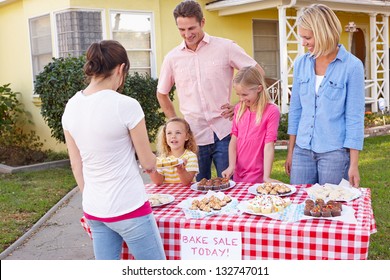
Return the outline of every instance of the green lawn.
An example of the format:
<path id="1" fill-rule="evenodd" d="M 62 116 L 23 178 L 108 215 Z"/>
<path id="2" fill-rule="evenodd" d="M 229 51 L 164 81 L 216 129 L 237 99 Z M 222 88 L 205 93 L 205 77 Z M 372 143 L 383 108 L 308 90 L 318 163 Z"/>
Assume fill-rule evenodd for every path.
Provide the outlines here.
<path id="1" fill-rule="evenodd" d="M 4 250 L 21 236 L 67 193 L 76 185 L 69 168 L 59 168 L 45 171 L 41 171 L 2 175 L 0 173 L 0 251 Z M 361 187 L 370 188 L 372 195 L 372 203 L 378 232 L 371 236 L 370 241 L 369 260 L 390 260 L 390 187 L 389 182 L 390 144 L 390 135 L 370 138 L 365 140 L 364 150 L 360 154 Z M 288 184 L 289 180 L 284 172 L 285 150 L 276 150 L 272 177 Z"/>
<path id="2" fill-rule="evenodd" d="M 359 163 L 361 182 L 361 187 L 370 188 L 371 192 L 372 204 L 377 227 L 377 233 L 371 235 L 370 242 L 370 246 L 368 258 L 372 260 L 390 260 L 390 174 L 390 135 L 374 137 L 365 139 L 364 148 L 360 155 Z M 286 157 L 287 151 L 277 150 L 275 156 L 272 177 L 288 184 L 289 179 L 284 170 L 284 162 Z"/>
<path id="3" fill-rule="evenodd" d="M 53 206 L 71 190 L 75 187 L 76 184 L 72 174 L 70 168 L 59 168 L 44 171 L 40 171 L 11 174 L 0 174 L 0 252 L 3 251 L 26 232 Z"/>

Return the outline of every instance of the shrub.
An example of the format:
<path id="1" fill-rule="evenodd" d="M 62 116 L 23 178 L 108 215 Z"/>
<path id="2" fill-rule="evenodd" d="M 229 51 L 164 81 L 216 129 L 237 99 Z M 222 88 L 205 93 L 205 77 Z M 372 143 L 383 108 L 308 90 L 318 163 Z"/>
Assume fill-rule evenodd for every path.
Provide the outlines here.
<path id="1" fill-rule="evenodd" d="M 288 113 L 284 113 L 286 114 L 281 114 L 280 119 L 278 131 L 278 140 L 287 140 L 289 139 L 289 135 L 287 134 L 288 124 Z"/>
<path id="2" fill-rule="evenodd" d="M 125 84 L 124 88 L 123 93 L 124 94 L 138 100 L 143 109 L 144 113 L 150 141 L 154 142 L 158 133 L 159 127 L 165 123 L 165 116 L 163 112 L 159 111 L 159 104 L 156 95 L 157 86 L 158 80 L 152 78 L 148 75 L 141 75 L 137 72 L 127 78 Z M 170 93 L 170 98 L 173 99 L 173 93 L 174 89 L 172 89 Z"/>
<path id="3" fill-rule="evenodd" d="M 19 92 L 13 92 L 9 86 L 11 84 L 6 84 L 0 87 L 0 132 L 1 138 L 4 138 L 4 135 L 11 132 L 14 128 L 17 122 L 18 117 L 23 111 L 21 107 L 21 104 L 16 96 L 20 94 Z"/>
<path id="4" fill-rule="evenodd" d="M 374 113 L 367 111 L 369 112 L 365 112 L 365 118 L 364 120 L 365 124 L 365 128 L 373 127 L 377 126 L 381 126 L 386 124 L 390 124 L 390 116 L 389 112 L 384 113 L 384 114 L 377 112 L 378 113 Z"/>
<path id="5" fill-rule="evenodd" d="M 37 75 L 35 83 L 35 93 L 39 95 L 42 101 L 41 114 L 51 130 L 51 134 L 57 141 L 65 143 L 65 140 L 62 128 L 61 119 L 67 102 L 76 92 L 86 88 L 85 77 L 83 71 L 83 66 L 85 62 L 85 56 L 79 57 L 53 58 L 52 62 L 45 66 L 43 71 Z M 149 139 L 152 143 L 155 139 L 158 128 L 166 121 L 163 113 L 159 111 L 159 105 L 156 96 L 157 84 L 157 80 L 147 75 L 141 75 L 136 73 L 133 75 L 129 75 L 126 79 L 123 94 L 135 98 L 141 105 L 145 114 L 145 118 Z M 173 98 L 173 89 L 170 93 L 170 97 Z"/>
<path id="6" fill-rule="evenodd" d="M 33 163 L 38 162 L 44 159 L 44 153 L 41 151 L 43 144 L 40 139 L 33 130 L 27 130 L 26 128 L 28 124 L 32 124 L 31 119 L 28 112 L 24 110 L 22 105 L 18 98 L 19 92 L 13 92 L 9 84 L 6 84 L 0 87 L 0 162 L 4 162 L 10 165 L 22 165 L 26 163 Z"/>
<path id="7" fill-rule="evenodd" d="M 35 82 L 34 92 L 40 96 L 42 102 L 41 109 L 41 114 L 51 130 L 51 135 L 60 142 L 65 143 L 65 140 L 62 128 L 61 119 L 67 102 L 76 92 L 85 88 L 86 86 L 83 70 L 83 66 L 85 62 L 85 56 L 81 56 L 79 57 L 53 58 L 53 61 L 46 65 L 41 73 L 37 75 Z"/>

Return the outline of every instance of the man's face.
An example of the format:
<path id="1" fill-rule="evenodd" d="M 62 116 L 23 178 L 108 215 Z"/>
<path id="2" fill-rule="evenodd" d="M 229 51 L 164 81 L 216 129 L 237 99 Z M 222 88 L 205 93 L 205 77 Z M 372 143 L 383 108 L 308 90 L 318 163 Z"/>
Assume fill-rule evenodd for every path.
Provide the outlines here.
<path id="1" fill-rule="evenodd" d="M 195 17 L 178 17 L 176 21 L 181 37 L 184 39 L 187 47 L 192 50 L 196 50 L 197 47 L 200 41 L 203 39 L 204 35 L 203 28 L 205 21 L 204 19 L 199 23 Z"/>

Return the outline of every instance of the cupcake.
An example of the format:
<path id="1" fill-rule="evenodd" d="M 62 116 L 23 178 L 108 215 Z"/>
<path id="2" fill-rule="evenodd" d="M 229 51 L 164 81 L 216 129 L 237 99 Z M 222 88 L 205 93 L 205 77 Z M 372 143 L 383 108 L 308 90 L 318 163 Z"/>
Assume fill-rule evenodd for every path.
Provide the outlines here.
<path id="1" fill-rule="evenodd" d="M 341 210 L 338 206 L 334 206 L 331 210 L 331 216 L 334 217 L 341 216 Z"/>
<path id="2" fill-rule="evenodd" d="M 342 210 L 342 203 L 340 202 L 335 202 L 335 206 L 340 208 L 341 212 Z"/>
<path id="3" fill-rule="evenodd" d="M 311 216 L 311 211 L 314 206 L 314 204 L 312 205 L 305 205 L 304 211 L 304 215 L 309 216 Z"/>
<path id="4" fill-rule="evenodd" d="M 321 217 L 321 208 L 317 205 L 315 206 L 310 210 L 311 216 L 316 217 Z"/>
<path id="5" fill-rule="evenodd" d="M 205 191 L 212 190 L 213 184 L 212 180 L 207 180 L 205 184 L 204 189 Z"/>
<path id="6" fill-rule="evenodd" d="M 261 213 L 265 214 L 269 214 L 272 213 L 272 204 L 268 203 L 261 206 Z"/>
<path id="7" fill-rule="evenodd" d="M 220 180 L 214 180 L 212 188 L 212 190 L 221 190 L 221 185 L 222 185 Z"/>
<path id="8" fill-rule="evenodd" d="M 324 206 L 323 208 L 322 206 L 321 213 L 322 217 L 331 217 L 332 215 L 331 216 L 331 211 L 328 207 Z"/>
<path id="9" fill-rule="evenodd" d="M 324 204 L 325 206 L 325 201 L 323 199 L 319 198 L 317 200 L 316 198 L 315 204 L 316 204 L 322 207 Z"/>
<path id="10" fill-rule="evenodd" d="M 309 205 L 314 206 L 315 203 L 314 202 L 312 199 L 308 199 L 305 201 L 305 205 Z"/>

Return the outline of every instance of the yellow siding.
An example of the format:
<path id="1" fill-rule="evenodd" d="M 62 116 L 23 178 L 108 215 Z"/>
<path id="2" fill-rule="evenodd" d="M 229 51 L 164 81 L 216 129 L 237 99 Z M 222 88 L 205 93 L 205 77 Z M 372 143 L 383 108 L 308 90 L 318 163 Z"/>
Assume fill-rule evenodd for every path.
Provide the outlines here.
<path id="1" fill-rule="evenodd" d="M 33 93 L 32 71 L 30 50 L 28 22 L 29 18 L 35 17 L 71 8 L 85 8 L 104 10 L 105 33 L 102 37 L 106 39 L 111 38 L 109 15 L 110 10 L 139 11 L 153 12 L 155 24 L 154 28 L 156 53 L 157 73 L 159 72 L 164 55 L 182 41 L 173 18 L 173 9 L 181 1 L 177 0 L 118 0 L 114 1 L 100 0 L 59 0 L 53 1 L 31 0 L 27 1 L 20 0 L 4 6 L 0 6 L 0 85 L 11 83 L 12 90 L 21 92 L 25 109 L 31 113 L 35 131 L 39 134 L 42 140 L 46 140 L 45 147 L 57 150 L 65 150 L 65 145 L 60 145 L 50 137 L 50 130 L 41 117 L 39 105 L 34 104 Z M 252 19 L 263 19 L 278 20 L 278 13 L 276 9 L 226 16 L 219 16 L 217 12 L 210 12 L 205 9 L 206 0 L 197 1 L 202 5 L 206 22 L 204 30 L 211 35 L 232 39 L 246 50 L 249 55 L 253 56 Z M 344 26 L 353 20 L 360 27 L 365 29 L 369 35 L 369 15 L 363 14 L 336 12 Z M 350 48 L 350 33 L 342 32 L 341 43 L 349 50 Z M 174 105 L 178 108 L 177 97 Z M 233 97 L 233 102 L 237 101 L 236 97 Z"/>

